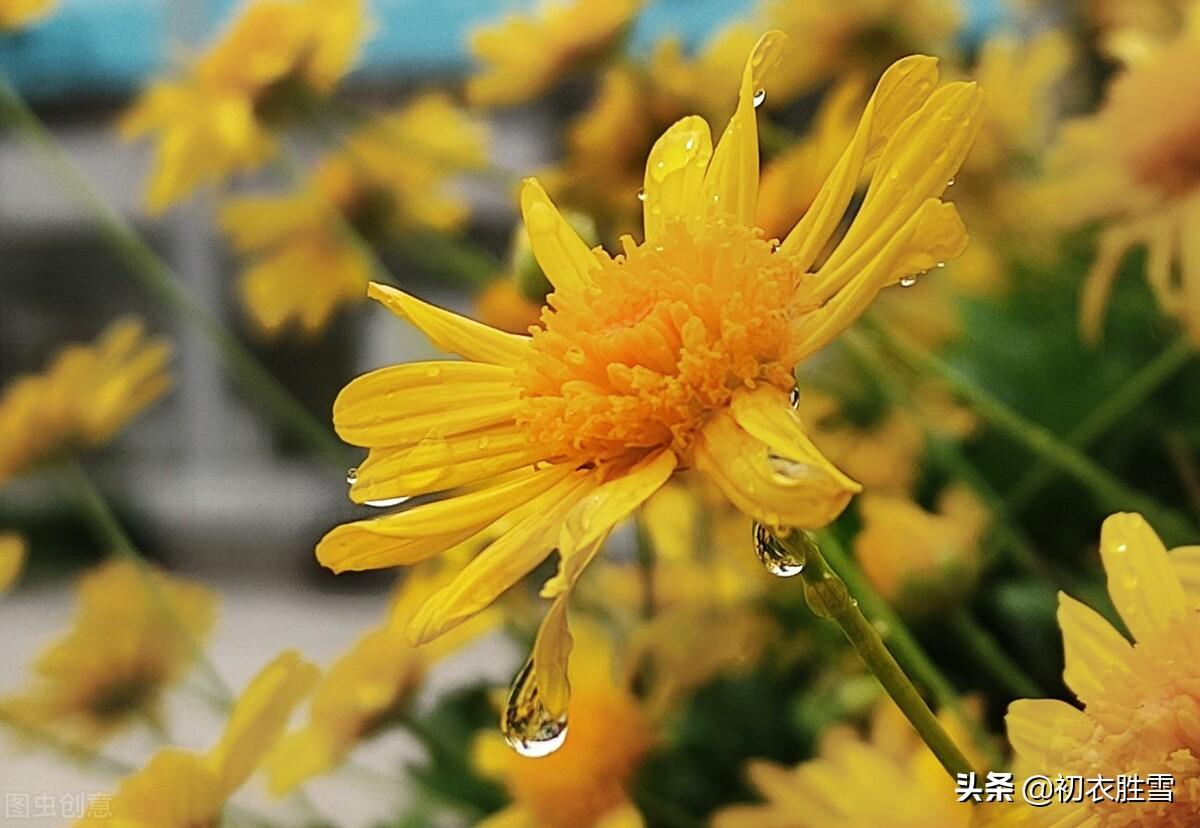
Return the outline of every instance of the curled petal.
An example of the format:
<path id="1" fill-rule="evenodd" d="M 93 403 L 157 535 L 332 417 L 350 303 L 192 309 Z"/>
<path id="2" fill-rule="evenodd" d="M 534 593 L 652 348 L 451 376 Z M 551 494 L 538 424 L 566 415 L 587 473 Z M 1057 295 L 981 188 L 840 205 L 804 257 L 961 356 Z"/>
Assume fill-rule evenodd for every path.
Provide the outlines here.
<path id="1" fill-rule="evenodd" d="M 1160 539 L 1140 515 L 1133 513 L 1117 513 L 1106 519 L 1101 530 L 1100 552 L 1107 576 L 1108 590 L 1114 604 L 1136 641 L 1148 640 L 1168 632 L 1176 620 L 1184 615 L 1188 608 L 1181 582 Z"/>
<path id="2" fill-rule="evenodd" d="M 701 192 L 707 168 L 714 152 L 709 127 L 703 118 L 692 115 L 677 121 L 657 140 L 649 154 L 645 171 L 643 212 L 646 241 L 652 243 L 662 238 L 665 226 L 673 220 L 683 220 L 691 226 L 697 222 L 704 212 Z"/>
<path id="3" fill-rule="evenodd" d="M 533 253 L 542 271 L 557 291 L 564 293 L 579 292 L 590 284 L 592 272 L 599 269 L 597 257 L 561 214 L 536 179 L 525 179 L 521 192 L 521 206 L 523 219 Z"/>

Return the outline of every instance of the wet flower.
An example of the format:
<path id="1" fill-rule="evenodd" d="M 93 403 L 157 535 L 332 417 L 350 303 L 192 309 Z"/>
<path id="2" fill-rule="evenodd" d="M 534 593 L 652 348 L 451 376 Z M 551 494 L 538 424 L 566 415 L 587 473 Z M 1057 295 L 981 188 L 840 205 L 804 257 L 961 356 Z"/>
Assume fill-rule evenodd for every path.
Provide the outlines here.
<path id="1" fill-rule="evenodd" d="M 867 493 L 858 501 L 863 526 L 855 541 L 855 552 L 864 572 L 879 592 L 892 604 L 911 615 L 934 613 L 967 598 L 973 589 L 981 567 L 979 543 L 988 515 L 981 503 L 966 488 L 950 488 L 943 493 L 936 513 L 928 512 L 909 499 Z"/>
<path id="2" fill-rule="evenodd" d="M 43 18 L 54 10 L 57 5 L 57 0 L 0 0 L 0 36 L 6 33 L 20 29 Z"/>
<path id="3" fill-rule="evenodd" d="M 155 721 L 162 693 L 184 675 L 196 656 L 194 642 L 202 640 L 213 622 L 215 598 L 206 588 L 151 570 L 144 573 L 132 562 L 117 559 L 83 576 L 77 585 L 78 603 L 71 629 L 43 651 L 34 664 L 35 679 L 28 688 L 0 700 L 0 709 L 19 723 L 39 729 L 49 728 L 75 734 L 87 741 L 100 740 L 137 717 Z"/>
<path id="4" fill-rule="evenodd" d="M 1068 123 L 1049 165 L 1050 181 L 1042 196 L 1067 225 L 1100 219 L 1104 222 L 1096 259 L 1087 278 L 1082 299 L 1081 322 L 1085 334 L 1091 341 L 1098 338 L 1112 286 L 1122 260 L 1133 247 L 1146 248 L 1146 278 L 1162 312 L 1178 319 L 1194 342 L 1200 342 L 1200 268 L 1185 241 L 1200 233 L 1200 153 L 1196 139 L 1200 123 L 1200 26 L 1196 26 L 1119 75 L 1111 84 L 1100 112 Z"/>
<path id="5" fill-rule="evenodd" d="M 441 492 L 441 500 L 335 528 L 318 544 L 318 559 L 336 571 L 414 564 L 478 533 L 508 514 L 514 524 L 418 613 L 413 632 L 419 641 L 430 640 L 492 602 L 558 548 L 559 569 L 542 590 L 553 601 L 535 644 L 533 660 L 539 698 L 552 716 L 567 709 L 568 596 L 609 533 L 682 468 L 696 468 L 741 510 L 768 525 L 816 527 L 835 519 L 859 487 L 816 451 L 790 401 L 794 367 L 837 337 L 883 289 L 962 252 L 967 236 L 954 208 L 937 198 L 960 165 L 972 139 L 980 95 L 972 83 L 936 84 L 936 60 L 916 55 L 886 71 L 851 142 L 811 208 L 777 248 L 754 226 L 759 170 L 754 100 L 784 40 L 768 32 L 746 62 L 736 113 L 714 150 L 707 123 L 695 116 L 678 121 L 651 150 L 644 180 L 645 243 L 624 239 L 622 256 L 587 248 L 533 179 L 520 194 L 524 219 L 537 260 L 554 287 L 540 327 L 527 337 L 497 331 L 377 284 L 370 294 L 424 331 L 435 344 L 466 359 L 397 365 L 363 376 L 344 388 L 335 405 L 334 425 L 345 440 L 371 449 L 350 492 L 355 502 Z M 866 162 L 876 166 L 860 210 L 820 265 L 814 265 L 841 226 Z"/>
<path id="6" fill-rule="evenodd" d="M 0 447 L 0 482 L 35 469 L 58 453 L 100 446 L 110 441 L 125 424 L 163 394 L 172 382 L 166 367 L 171 347 L 161 338 L 146 338 L 141 321 L 127 317 L 109 326 L 93 345 L 72 345 L 62 350 L 43 373 L 20 377 L 11 382 L 0 397 L 0 434 L 5 435 Z"/>
<path id="7" fill-rule="evenodd" d="M 23 568 L 26 556 L 26 546 L 23 538 L 15 532 L 0 533 L 0 596 L 10 590 L 16 582 L 20 575 Z"/>
<path id="8" fill-rule="evenodd" d="M 371 121 L 319 165 L 311 179 L 295 192 L 280 196 L 246 196 L 229 199 L 221 212 L 221 222 L 234 247 L 251 259 L 239 282 L 239 295 L 252 320 L 267 334 L 276 334 L 293 322 L 309 336 L 320 332 L 340 305 L 363 300 L 373 265 L 371 246 L 385 244 L 391 235 L 413 228 L 456 229 L 467 218 L 468 206 L 450 187 L 454 172 L 483 165 L 486 157 L 483 129 L 442 94 L 428 93 L 398 111 Z"/>
<path id="9" fill-rule="evenodd" d="M 531 14 L 511 15 L 496 23 L 476 30 L 471 37 L 471 51 L 485 66 L 467 82 L 467 97 L 475 105 L 508 105 L 529 101 L 548 91 L 581 65 L 600 56 L 614 45 L 641 7 L 643 0 L 543 0 L 541 6 Z"/>
<path id="10" fill-rule="evenodd" d="M 1111 599 L 1130 635 L 1128 639 L 1095 611 L 1065 594 L 1060 594 L 1058 618 L 1063 635 L 1065 658 L 1064 680 L 1084 709 L 1060 700 L 1018 700 L 1011 705 L 1006 719 L 1009 738 L 1020 762 L 1032 773 L 1114 777 L 1171 773 L 1174 777 L 1173 802 L 1120 803 L 1103 797 L 1024 810 L 1028 825 L 1085 825 L 1100 828 L 1183 828 L 1200 822 L 1200 640 L 1200 547 L 1186 547 L 1169 553 L 1141 515 L 1127 513 L 1110 516 L 1102 526 L 1100 548 Z"/>
<path id="11" fill-rule="evenodd" d="M 329 93 L 355 61 L 367 27 L 360 0 L 252 0 L 219 38 L 181 77 L 154 81 L 121 120 L 121 132 L 127 140 L 150 135 L 158 139 L 153 168 L 146 196 L 147 209 L 157 214 L 192 193 L 199 185 L 220 183 L 230 175 L 255 169 L 273 155 L 276 149 L 275 132 L 296 110 L 310 106 L 313 98 Z"/>
<path id="12" fill-rule="evenodd" d="M 249 684 L 235 704 L 219 742 L 204 755 L 172 748 L 159 751 L 142 769 L 124 779 L 106 806 L 107 814 L 90 816 L 75 823 L 78 828 L 99 828 L 104 825 L 122 828 L 194 828 L 221 824 L 225 802 L 255 773 L 261 760 L 276 743 L 295 707 L 310 693 L 320 674 L 316 667 L 302 660 L 295 651 L 285 651 L 268 664 Z"/>
<path id="13" fill-rule="evenodd" d="M 851 727 L 834 727 L 823 735 L 816 758 L 789 769 L 767 761 L 752 761 L 747 768 L 749 779 L 766 800 L 764 804 L 731 806 L 717 813 L 712 828 L 934 828 L 967 828 L 972 824 L 973 806 L 958 802 L 952 781 L 947 779 L 945 770 L 894 706 L 888 701 L 879 706 L 872 720 L 869 737 L 865 739 Z M 948 732 L 958 733 L 952 718 L 941 717 Z"/>
<path id="14" fill-rule="evenodd" d="M 618 667 L 615 650 L 603 630 L 591 624 L 580 624 L 576 632 L 580 654 L 571 664 L 571 681 L 578 691 L 569 703 L 570 739 L 554 754 L 537 758 L 513 753 L 496 732 L 483 733 L 474 745 L 475 766 L 484 774 L 503 783 L 512 804 L 478 823 L 479 828 L 641 828 L 644 822 L 629 796 L 628 787 L 638 767 L 655 742 L 654 724 L 630 689 L 617 675 Z"/>

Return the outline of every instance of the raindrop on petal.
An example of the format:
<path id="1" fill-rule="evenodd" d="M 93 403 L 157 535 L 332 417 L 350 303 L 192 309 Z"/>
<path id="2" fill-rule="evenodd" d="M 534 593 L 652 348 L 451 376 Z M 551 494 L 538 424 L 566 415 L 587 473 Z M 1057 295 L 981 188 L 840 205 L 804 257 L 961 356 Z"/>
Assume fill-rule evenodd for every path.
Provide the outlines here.
<path id="1" fill-rule="evenodd" d="M 356 484 L 358 477 L 358 471 L 357 467 L 350 467 L 346 474 L 346 481 L 347 485 L 352 486 Z"/>
<path id="2" fill-rule="evenodd" d="M 638 190 L 636 196 L 639 202 L 644 202 L 646 199 L 646 193 L 644 188 Z"/>
<path id="3" fill-rule="evenodd" d="M 387 508 L 401 504 L 410 499 L 410 496 L 399 496 L 395 497 L 364 501 L 365 505 L 377 508 Z"/>
<path id="4" fill-rule="evenodd" d="M 783 546 L 774 535 L 763 523 L 755 521 L 753 531 L 754 546 L 757 556 L 769 573 L 778 577 L 792 577 L 803 572 L 806 560 Z"/>
<path id="5" fill-rule="evenodd" d="M 753 96 L 752 101 L 754 107 L 757 108 L 765 101 L 766 95 L 766 90 L 761 88 L 756 90 Z"/>
<path id="6" fill-rule="evenodd" d="M 792 410 L 798 410 L 801 400 L 801 393 L 799 387 L 797 386 L 791 390 L 789 399 Z"/>
<path id="7" fill-rule="evenodd" d="M 540 701 L 540 691 L 536 683 L 532 657 L 525 664 L 514 679 L 501 720 L 501 730 L 507 744 L 523 757 L 536 758 L 547 756 L 560 748 L 565 741 L 567 733 L 567 718 L 565 714 L 559 717 L 553 717 Z"/>
<path id="8" fill-rule="evenodd" d="M 914 274 L 907 274 L 899 279 L 899 286 L 906 288 L 914 286 L 918 280 L 918 276 Z"/>

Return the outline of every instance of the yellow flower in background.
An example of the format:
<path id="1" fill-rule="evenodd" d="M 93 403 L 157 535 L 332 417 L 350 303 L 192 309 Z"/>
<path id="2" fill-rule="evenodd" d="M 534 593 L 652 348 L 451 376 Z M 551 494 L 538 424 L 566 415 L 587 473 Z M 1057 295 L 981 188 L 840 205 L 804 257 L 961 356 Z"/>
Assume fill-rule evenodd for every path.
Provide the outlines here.
<path id="1" fill-rule="evenodd" d="M 797 2 L 790 0 L 765 0 L 759 14 L 765 24 L 782 30 L 799 43 L 805 44 L 780 67 L 776 83 L 789 95 L 810 91 L 833 79 L 859 73 L 875 76 L 893 61 L 913 52 L 931 52 L 943 55 L 953 54 L 953 39 L 961 23 L 961 12 L 957 0 L 851 0 L 837 3 Z"/>
<path id="2" fill-rule="evenodd" d="M 1050 162 L 1049 181 L 1041 196 L 1064 224 L 1077 224 L 1098 219 L 1104 222 L 1096 258 L 1085 283 L 1081 309 L 1081 325 L 1088 340 L 1098 339 L 1114 279 L 1126 254 L 1134 247 L 1146 248 L 1146 278 L 1162 312 L 1177 318 L 1193 341 L 1200 344 L 1200 261 L 1188 241 L 1200 235 L 1200 155 L 1196 138 L 1200 125 L 1200 4 L 1196 4 L 1189 30 L 1113 79 L 1100 112 L 1068 123 Z"/>
<path id="3" fill-rule="evenodd" d="M 945 490 L 939 500 L 937 513 L 928 512 L 909 499 L 866 493 L 859 500 L 862 528 L 855 540 L 855 552 L 863 571 L 879 592 L 898 609 L 912 615 L 941 611 L 968 598 L 977 580 L 982 565 L 979 544 L 989 513 L 968 489 L 956 487 Z"/>
<path id="4" fill-rule="evenodd" d="M 146 338 L 142 321 L 127 317 L 108 326 L 93 345 L 71 345 L 62 350 L 43 373 L 16 378 L 0 395 L 0 434 L 5 435 L 0 447 L 0 483 L 14 476 L 25 473 L 52 459 L 56 453 L 96 447 L 109 442 L 126 423 L 157 399 L 170 387 L 171 377 L 166 368 L 171 352 L 169 344 L 161 338 Z"/>
<path id="5" fill-rule="evenodd" d="M 149 135 L 157 137 L 155 158 L 146 196 L 147 209 L 156 214 L 191 194 L 199 185 L 220 183 L 229 176 L 257 168 L 275 153 L 275 131 L 292 109 L 303 109 L 317 96 L 328 94 L 355 61 L 367 29 L 361 0 L 252 0 L 213 45 L 180 78 L 156 81 L 139 98 L 121 120 L 121 133 L 127 140 Z"/>
<path id="6" fill-rule="evenodd" d="M 1173 802 L 1117 802 L 1101 798 L 1101 802 L 1055 803 L 1046 808 L 1025 808 L 1026 824 L 1046 826 L 1073 825 L 1095 828 L 1184 828 L 1200 824 L 1200 727 L 1198 723 L 1200 675 L 1200 546 L 1185 547 L 1169 553 L 1141 515 L 1127 513 L 1110 516 L 1102 527 L 1100 549 L 1111 599 L 1132 638 L 1132 642 L 1094 610 L 1060 592 L 1058 619 L 1063 635 L 1065 660 L 1064 679 L 1085 709 L 1057 700 L 1018 700 L 1010 706 L 1007 718 L 1009 740 L 1028 773 L 1081 774 L 1086 778 L 1162 774 L 1174 775 Z"/>
<path id="7" fill-rule="evenodd" d="M 372 246 L 386 242 L 389 235 L 421 226 L 445 231 L 459 227 L 468 216 L 468 203 L 452 190 L 452 176 L 460 170 L 480 167 L 487 161 L 484 129 L 441 93 L 425 94 L 396 112 L 376 118 L 353 135 L 344 147 L 322 161 L 309 181 L 295 193 L 279 196 L 246 196 L 228 199 L 221 212 L 221 223 L 235 248 L 251 259 L 238 284 L 242 304 L 263 333 L 275 335 L 294 322 L 307 336 L 318 334 L 341 305 L 362 301 L 373 269 Z"/>
<path id="8" fill-rule="evenodd" d="M 107 805 L 108 814 L 88 817 L 75 823 L 78 828 L 195 828 L 220 824 L 225 803 L 254 773 L 262 759 L 276 743 L 295 707 L 310 693 L 319 676 L 319 670 L 292 651 L 285 651 L 266 666 L 249 684 L 235 704 L 219 743 L 204 755 L 171 748 L 158 752 L 142 769 L 125 778 Z"/>
<path id="9" fill-rule="evenodd" d="M 640 9 L 643 0 L 542 0 L 540 7 L 531 14 L 511 15 L 496 23 L 477 29 L 471 36 L 470 49 L 484 67 L 469 79 L 466 91 L 469 101 L 476 105 L 511 105 L 531 100 L 550 90 L 582 64 L 599 57 L 615 44 Z"/>
<path id="10" fill-rule="evenodd" d="M 277 795 L 287 794 L 311 778 L 331 772 L 340 766 L 358 743 L 370 738 L 404 716 L 428 671 L 435 663 L 485 630 L 494 621 L 486 613 L 427 646 L 413 647 L 404 631 L 418 609 L 433 592 L 448 582 L 451 573 L 440 567 L 435 570 L 417 568 L 407 575 L 393 597 L 386 621 L 366 633 L 328 669 L 315 691 L 306 725 L 283 736 L 266 761 L 270 790 Z"/>
<path id="11" fill-rule="evenodd" d="M 527 298 L 512 279 L 504 278 L 494 280 L 483 289 L 475 298 L 475 317 L 487 326 L 511 333 L 527 333 L 540 319 L 542 305 Z"/>
<path id="12" fill-rule="evenodd" d="M 790 401 L 794 366 L 822 348 L 857 319 L 879 292 L 962 252 L 967 237 L 955 209 L 938 198 L 972 142 L 980 95 L 972 83 L 937 84 L 936 60 L 918 55 L 898 62 L 882 77 L 854 136 L 810 210 L 778 247 L 753 226 L 759 175 L 755 97 L 784 40 L 778 32 L 765 35 L 745 65 L 736 112 L 714 150 L 707 123 L 695 115 L 676 122 L 650 152 L 644 180 L 645 243 L 625 239 L 622 256 L 588 248 L 533 179 L 521 191 L 522 211 L 535 256 L 554 288 L 540 326 L 529 338 L 496 331 L 382 285 L 372 285 L 370 294 L 464 360 L 395 365 L 357 378 L 335 402 L 334 425 L 344 440 L 371 449 L 350 492 L 356 502 L 439 492 L 450 493 L 437 501 L 332 529 L 317 546 L 318 559 L 336 571 L 407 565 L 430 557 L 510 516 L 515 523 L 423 608 L 413 625 L 417 641 L 430 640 L 485 607 L 558 548 L 559 567 L 542 592 L 552 603 L 534 646 L 534 687 L 548 717 L 567 710 L 568 596 L 610 531 L 682 468 L 696 467 L 740 510 L 769 525 L 817 527 L 834 519 L 860 487 L 817 453 Z M 860 209 L 848 229 L 840 229 L 866 163 L 876 167 Z M 842 237 L 817 268 L 813 264 L 838 232 Z"/>
<path id="13" fill-rule="evenodd" d="M 679 38 L 667 37 L 657 43 L 645 69 L 646 91 L 654 115 L 665 126 L 693 110 L 710 119 L 724 118 L 737 93 L 736 85 L 730 81 L 737 78 L 745 56 L 754 46 L 761 30 L 750 21 L 737 20 L 717 30 L 692 56 L 686 54 Z M 777 76 L 772 79 L 771 105 L 784 102 L 789 96 L 781 94 Z"/>
<path id="14" fill-rule="evenodd" d="M 974 814 L 973 806 L 957 802 L 953 781 L 893 704 L 886 702 L 877 707 L 867 740 L 850 727 L 833 727 L 823 735 L 817 757 L 790 769 L 765 761 L 752 761 L 747 769 L 750 780 L 767 801 L 761 805 L 734 805 L 715 814 L 712 828 L 969 828 Z M 951 717 L 941 717 L 943 725 L 960 745 L 965 744 Z"/>
<path id="15" fill-rule="evenodd" d="M 571 699 L 569 710 L 571 736 L 560 750 L 550 755 L 536 758 L 513 753 L 496 732 L 481 733 L 474 746 L 475 765 L 480 772 L 503 783 L 512 804 L 478 823 L 477 828 L 642 828 L 643 819 L 629 798 L 628 786 L 641 762 L 655 744 L 654 723 L 630 688 L 617 675 L 616 652 L 603 630 L 590 624 L 579 624 L 576 631 L 580 656 L 571 664 L 571 681 L 578 691 Z"/>
<path id="16" fill-rule="evenodd" d="M 14 31 L 30 24 L 44 17 L 56 8 L 58 0 L 0 0 L 0 36 L 7 32 Z"/>
<path id="17" fill-rule="evenodd" d="M 16 582 L 20 575 L 23 568 L 26 556 L 26 546 L 23 538 L 15 533 L 0 533 L 0 596 L 10 590 Z"/>
<path id="18" fill-rule="evenodd" d="M 214 621 L 215 597 L 204 587 L 153 571 L 143 572 L 132 562 L 117 559 L 83 576 L 77 585 L 78 602 L 73 623 L 67 633 L 44 650 L 34 664 L 35 681 L 24 690 L 0 700 L 0 708 L 18 722 L 35 728 L 63 730 L 89 741 L 102 739 L 137 717 L 157 718 L 161 694 L 183 676 L 195 658 L 194 642 L 202 640 Z"/>
<path id="19" fill-rule="evenodd" d="M 1098 34 L 1102 50 L 1109 56 L 1128 63 L 1135 63 L 1177 35 L 1187 24 L 1190 9 L 1195 0 L 1091 0 L 1084 5 L 1089 24 Z"/>

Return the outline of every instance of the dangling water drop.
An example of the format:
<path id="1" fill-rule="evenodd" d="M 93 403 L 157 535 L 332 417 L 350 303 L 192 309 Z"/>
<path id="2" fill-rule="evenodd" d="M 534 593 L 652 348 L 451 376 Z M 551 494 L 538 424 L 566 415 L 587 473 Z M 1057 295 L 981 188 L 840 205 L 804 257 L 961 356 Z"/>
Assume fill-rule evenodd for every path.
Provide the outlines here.
<path id="1" fill-rule="evenodd" d="M 913 287 L 917 282 L 919 277 L 915 274 L 907 274 L 899 279 L 899 285 L 904 288 Z"/>
<path id="2" fill-rule="evenodd" d="M 946 264 L 945 262 L 938 262 L 937 261 L 936 266 L 939 270 L 945 268 Z"/>
<path id="3" fill-rule="evenodd" d="M 364 501 L 364 505 L 379 508 L 387 508 L 401 504 L 410 499 L 410 496 L 399 496 L 395 497 Z"/>
<path id="4" fill-rule="evenodd" d="M 956 182 L 956 178 L 951 178 L 947 183 L 947 187 L 954 186 Z"/>
<path id="5" fill-rule="evenodd" d="M 637 191 L 636 197 L 639 202 L 645 202 L 646 198 L 646 193 L 643 187 Z"/>
<path id="6" fill-rule="evenodd" d="M 766 93 L 765 89 L 760 88 L 755 91 L 752 100 L 754 108 L 760 107 L 766 99 Z"/>
<path id="7" fill-rule="evenodd" d="M 358 477 L 358 471 L 357 467 L 350 467 L 346 474 L 346 481 L 347 485 L 352 486 L 356 484 Z"/>
<path id="8" fill-rule="evenodd" d="M 794 410 L 798 410 L 801 402 L 801 393 L 799 387 L 795 386 L 791 391 L 789 397 L 790 406 Z"/>
<path id="9" fill-rule="evenodd" d="M 533 662 L 531 657 L 518 673 L 512 684 L 501 720 L 501 730 L 506 743 L 522 756 L 533 758 L 544 757 L 558 750 L 564 744 L 567 734 L 567 718 L 565 714 L 560 717 L 553 717 L 540 701 L 540 691 L 536 683 Z"/>
<path id="10" fill-rule="evenodd" d="M 783 546 L 769 529 L 762 522 L 755 521 L 753 531 L 754 545 L 757 556 L 769 573 L 778 577 L 792 577 L 803 572 L 806 562 L 804 558 L 795 554 Z"/>

